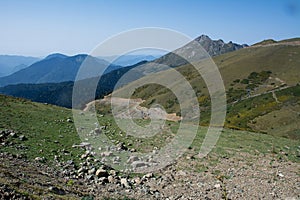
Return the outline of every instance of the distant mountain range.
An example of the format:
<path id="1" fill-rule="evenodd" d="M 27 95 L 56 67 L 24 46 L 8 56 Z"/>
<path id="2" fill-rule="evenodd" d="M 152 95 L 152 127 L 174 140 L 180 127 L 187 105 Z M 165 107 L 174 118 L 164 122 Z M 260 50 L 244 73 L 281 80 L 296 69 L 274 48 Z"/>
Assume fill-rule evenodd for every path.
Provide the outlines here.
<path id="1" fill-rule="evenodd" d="M 11 55 L 0 55 L 0 77 L 9 75 L 21 69 L 25 68 L 41 59 L 39 58 L 34 57 L 30 57 Z"/>
<path id="2" fill-rule="evenodd" d="M 148 61 L 148 65 L 152 65 L 157 63 L 173 67 L 179 66 L 187 63 L 187 61 L 177 55 L 180 51 L 181 56 L 186 54 L 190 56 L 190 52 L 193 47 L 193 43 L 192 42 L 178 49 L 159 58 L 151 55 L 127 55 L 98 58 L 82 54 L 72 56 L 68 56 L 58 53 L 52 54 L 37 62 L 37 58 L 32 57 L 12 56 L 0 56 L 0 63 L 6 63 L 6 66 L 15 66 L 10 68 L 10 75 L 3 77 L 0 77 L 0 87 L 1 87 L 23 83 L 29 84 L 50 83 L 56 83 L 70 81 L 74 81 L 83 60 L 90 70 L 86 70 L 85 75 L 81 77 L 81 79 L 94 77 L 102 74 L 104 69 L 109 66 L 104 73 L 107 73 L 125 66 L 130 66 L 142 61 Z M 222 40 L 211 40 L 207 35 L 202 35 L 194 40 L 200 43 L 210 56 L 214 56 L 233 51 L 246 47 L 248 45 L 241 45 L 230 42 L 225 44 Z M 8 72 L 8 67 L 2 67 L 1 70 L 2 76 L 6 75 Z M 143 72 L 139 70 L 138 74 L 143 74 Z M 29 66 L 28 66 L 31 62 L 36 62 Z M 110 62 L 114 62 L 111 65 Z M 109 62 L 105 60 L 106 58 Z"/>
<path id="3" fill-rule="evenodd" d="M 11 69 L 10 75 L 6 76 L 6 70 L 0 70 L 2 77 L 0 75 L 0 87 L 8 85 L 13 85 L 23 83 L 37 84 L 42 83 L 56 83 L 70 81 L 74 81 L 77 73 L 81 65 L 85 60 L 85 65 L 89 65 L 89 73 L 87 70 L 85 75 L 81 79 L 94 77 L 101 73 L 108 73 L 114 70 L 121 68 L 125 66 L 131 66 L 142 61 L 150 61 L 155 59 L 156 57 L 149 55 L 125 55 L 118 57 L 117 56 L 111 57 L 103 57 L 98 58 L 82 54 L 71 56 L 56 53 L 47 56 L 47 57 L 29 66 L 24 64 L 20 64 Z M 112 64 L 104 59 L 114 62 Z M 21 58 L 19 62 L 14 62 L 14 64 L 21 62 Z"/>
<path id="4" fill-rule="evenodd" d="M 56 83 L 68 81 L 74 81 L 81 65 L 85 60 L 85 65 L 91 70 L 86 70 L 84 75 L 80 78 L 82 79 L 94 77 L 101 73 L 106 69 L 105 74 L 112 70 L 120 68 L 122 66 L 111 65 L 107 61 L 97 58 L 83 54 L 72 56 L 68 56 L 61 54 L 51 54 L 44 59 L 37 62 L 28 67 L 27 67 L 8 76 L 0 78 L 0 86 L 13 85 L 13 84 L 26 83 L 34 84 L 43 83 Z M 108 69 L 105 68 L 108 67 Z"/>
<path id="5" fill-rule="evenodd" d="M 37 102 L 46 103 L 57 105 L 69 108 L 73 107 L 72 106 L 72 95 L 74 83 L 73 81 L 67 81 L 69 82 L 51 83 L 27 84 L 10 85 L 0 88 L 0 93 L 12 96 L 24 98 L 32 100 Z M 97 77 L 90 78 L 79 81 L 82 87 L 80 93 L 83 97 L 89 89 L 94 89 L 94 84 L 98 85 L 95 96 L 97 98 L 102 98 L 113 90 L 115 85 L 120 78 L 127 72 L 138 65 L 145 63 L 142 62 L 135 65 L 127 67 L 122 67 L 110 72 L 104 73 L 101 78 Z M 79 105 L 73 105 L 79 107 L 80 107 L 88 103 L 82 100 L 78 101 L 82 103 Z M 94 99 L 88 99 L 91 101 Z"/>
<path id="6" fill-rule="evenodd" d="M 67 107 L 71 107 L 72 89 L 73 85 L 72 81 L 74 81 L 79 68 L 84 60 L 88 65 L 91 70 L 86 70 L 86 73 L 79 78 L 86 79 L 86 83 L 95 81 L 92 77 L 96 77 L 103 72 L 105 66 L 109 66 L 104 73 L 105 76 L 101 78 L 100 84 L 96 96 L 101 97 L 110 93 L 121 76 L 129 70 L 133 70 L 134 74 L 130 79 L 122 84 L 125 84 L 138 79 L 149 73 L 149 69 L 153 70 L 152 73 L 158 71 L 165 70 L 155 67 L 158 64 L 166 65 L 172 67 L 176 67 L 187 63 L 187 61 L 176 55 L 176 51 L 182 54 L 190 55 L 193 48 L 192 42 L 178 49 L 152 61 L 146 61 L 153 59 L 153 56 L 144 56 L 126 55 L 117 59 L 114 63 L 122 64 L 139 61 L 137 64 L 129 66 L 125 68 L 119 65 L 111 64 L 103 59 L 101 59 L 86 55 L 67 56 L 62 54 L 52 54 L 28 67 L 9 76 L 0 78 L 0 92 L 4 94 L 31 99 L 34 101 L 49 103 Z M 248 45 L 241 45 L 230 42 L 225 44 L 222 40 L 211 40 L 208 36 L 202 35 L 196 39 L 211 56 L 214 56 L 233 51 L 246 47 Z M 95 71 L 95 67 L 99 71 Z"/>

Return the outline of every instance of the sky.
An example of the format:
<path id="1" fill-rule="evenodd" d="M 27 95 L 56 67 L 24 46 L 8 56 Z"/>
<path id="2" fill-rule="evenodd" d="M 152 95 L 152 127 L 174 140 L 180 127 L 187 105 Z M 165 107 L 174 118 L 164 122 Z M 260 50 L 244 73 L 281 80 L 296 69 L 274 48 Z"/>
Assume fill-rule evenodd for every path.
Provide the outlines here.
<path id="1" fill-rule="evenodd" d="M 147 27 L 156 27 L 172 29 L 187 35 L 192 38 L 205 34 L 214 39 L 222 39 L 226 42 L 231 41 L 242 44 L 246 43 L 251 45 L 262 40 L 271 38 L 277 40 L 296 37 L 300 37 L 300 0 L 294 0 L 180 0 L 58 0 L 0 0 L 0 54 L 10 55 L 43 56 L 56 52 L 72 55 L 80 53 L 88 53 L 100 43 L 111 36 L 131 29 Z"/>

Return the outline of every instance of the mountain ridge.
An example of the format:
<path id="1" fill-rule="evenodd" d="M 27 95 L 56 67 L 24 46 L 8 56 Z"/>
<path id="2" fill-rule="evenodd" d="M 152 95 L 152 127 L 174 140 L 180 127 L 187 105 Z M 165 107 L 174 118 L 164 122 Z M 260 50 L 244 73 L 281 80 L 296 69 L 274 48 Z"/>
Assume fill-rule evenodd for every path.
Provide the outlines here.
<path id="1" fill-rule="evenodd" d="M 100 73 L 107 73 L 123 66 L 112 64 L 104 60 L 85 54 L 80 54 L 69 56 L 59 53 L 53 53 L 41 60 L 27 67 L 8 76 L 0 78 L 0 87 L 24 83 L 32 84 L 45 83 L 56 83 L 70 81 L 74 81 L 80 66 L 84 62 L 88 70 L 84 70 L 86 74 L 79 79 L 90 78 Z M 233 51 L 243 48 L 248 45 L 241 45 L 230 42 L 225 44 L 222 40 L 213 40 L 204 34 L 193 40 L 200 43 L 210 56 L 214 56 Z M 182 65 L 187 64 L 186 60 L 177 55 L 180 51 L 180 54 L 189 54 L 190 48 L 194 48 L 192 42 L 178 49 L 152 61 L 148 61 L 149 64 L 145 63 L 145 66 L 159 64 L 175 67 Z M 137 74 L 144 74 L 139 71 Z M 121 59 L 122 62 L 122 56 L 117 59 Z M 152 58 L 148 57 L 148 60 Z"/>
<path id="2" fill-rule="evenodd" d="M 110 67 L 114 69 L 119 68 L 118 66 L 111 66 L 107 61 L 92 57 L 85 54 L 80 54 L 72 56 L 68 56 L 61 54 L 52 54 L 43 59 L 36 62 L 30 66 L 25 68 L 10 75 L 5 77 L 0 78 L 0 86 L 15 85 L 15 84 L 24 83 L 32 84 L 39 83 L 55 83 L 69 81 L 74 81 L 76 77 L 78 71 L 81 65 L 85 61 L 86 67 L 91 71 L 86 71 L 81 78 L 89 78 L 97 75 L 97 73 L 101 73 L 107 66 L 106 73 L 110 71 Z"/>
<path id="3" fill-rule="evenodd" d="M 18 66 L 23 65 L 27 67 L 28 66 L 39 60 L 40 60 L 40 58 L 28 56 L 10 55 L 0 55 L 0 68 L 1 70 L 0 77 L 7 76 L 15 72 L 15 68 Z"/>
<path id="4" fill-rule="evenodd" d="M 167 65 L 171 67 L 175 67 L 183 65 L 188 64 L 188 61 L 178 55 L 185 55 L 185 57 L 189 57 L 189 58 L 193 59 L 193 55 L 191 58 L 191 49 L 195 48 L 195 41 L 199 43 L 209 56 L 212 57 L 220 55 L 226 53 L 238 50 L 249 46 L 246 44 L 241 45 L 232 42 L 226 43 L 222 40 L 221 39 L 217 40 L 213 40 L 208 36 L 203 34 L 196 38 L 192 41 L 182 47 L 179 48 L 153 61 L 154 62 Z M 200 55 L 200 57 L 203 56 L 203 58 L 207 58 L 207 55 Z M 202 58 L 197 58 L 197 59 L 201 59 Z"/>

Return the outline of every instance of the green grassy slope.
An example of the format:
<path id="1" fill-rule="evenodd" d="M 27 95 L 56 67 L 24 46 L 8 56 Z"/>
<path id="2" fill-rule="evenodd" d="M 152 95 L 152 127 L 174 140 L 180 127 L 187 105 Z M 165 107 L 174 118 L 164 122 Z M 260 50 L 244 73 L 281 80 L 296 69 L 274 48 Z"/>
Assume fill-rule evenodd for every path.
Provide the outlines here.
<path id="1" fill-rule="evenodd" d="M 25 135 L 26 139 L 22 141 L 17 137 L 9 137 L 5 142 L 5 146 L 1 145 L 0 152 L 8 152 L 26 157 L 29 159 L 33 159 L 36 157 L 44 157 L 46 162 L 52 163 L 55 155 L 59 157 L 59 160 L 64 161 L 71 159 L 79 160 L 77 156 L 81 153 L 81 150 L 72 147 L 73 144 L 78 144 L 80 140 L 77 134 L 73 123 L 67 122 L 67 119 L 72 119 L 72 113 L 70 110 L 54 106 L 31 102 L 23 99 L 13 98 L 1 95 L 0 96 L 0 130 L 8 129 L 17 132 L 17 136 Z"/>
<path id="2" fill-rule="evenodd" d="M 226 86 L 228 87 L 235 79 L 241 79 L 245 78 L 252 72 L 271 71 L 274 76 L 283 80 L 289 85 L 294 85 L 299 82 L 300 78 L 299 66 L 300 64 L 300 46 L 295 46 L 280 45 L 276 46 L 258 47 L 253 47 L 247 48 L 234 52 L 222 55 L 214 58 L 215 62 L 219 68 Z"/>
<path id="3" fill-rule="evenodd" d="M 23 135 L 28 139 L 21 141 L 18 137 L 5 140 L 6 146 L 0 145 L 0 152 L 8 152 L 17 155 L 21 155 L 31 160 L 38 156 L 45 157 L 45 162 L 51 165 L 54 155 L 58 155 L 60 161 L 73 160 L 78 163 L 83 151 L 76 148 L 72 148 L 72 145 L 80 143 L 80 140 L 75 129 L 74 124 L 66 121 L 66 119 L 71 119 L 72 115 L 71 110 L 50 105 L 35 103 L 25 100 L 8 97 L 0 95 L 1 113 L 0 130 L 7 129 L 11 129 L 18 132 L 18 136 Z M 278 137 L 278 135 L 271 135 L 256 133 L 252 133 L 245 131 L 238 131 L 225 129 L 212 153 L 218 157 L 227 156 L 235 152 L 239 151 L 257 154 L 273 154 L 282 158 L 294 161 L 298 161 L 299 157 L 299 140 Z M 140 152 L 151 152 L 154 146 L 160 148 L 166 145 L 176 134 L 179 124 L 176 122 L 167 122 L 164 127 L 161 134 L 156 134 L 155 136 L 143 139 L 132 136 L 125 136 L 115 123 L 113 119 L 109 114 L 98 118 L 100 125 L 106 125 L 107 129 L 105 133 L 111 141 L 116 141 L 123 142 L 125 146 L 135 149 Z M 201 126 L 190 148 L 195 154 L 200 148 L 207 128 Z M 146 120 L 135 121 L 143 126 L 150 122 Z M 286 156 L 279 153 L 283 151 L 286 152 Z"/>
<path id="4" fill-rule="evenodd" d="M 285 125 L 287 129 L 282 128 L 279 134 L 270 129 L 263 128 L 263 125 L 252 125 L 258 117 L 265 115 L 274 111 L 290 109 L 299 104 L 299 97 L 291 91 L 288 96 L 289 102 L 282 99 L 275 100 L 272 96 L 271 90 L 277 91 L 274 94 L 281 95 L 278 90 L 290 87 L 289 91 L 294 89 L 296 94 L 300 86 L 295 87 L 300 81 L 300 46 L 286 45 L 277 45 L 275 46 L 251 47 L 218 56 L 213 58 L 221 73 L 227 93 L 228 111 L 226 122 L 226 127 L 244 130 L 252 130 L 294 138 L 299 138 L 299 127 L 295 125 L 295 121 L 297 122 L 299 118 L 292 118 L 295 120 L 287 120 Z M 174 112 L 180 114 L 179 106 L 175 97 L 170 90 L 156 84 L 146 85 L 136 89 L 133 98 L 141 98 L 146 100 L 144 106 L 149 107 L 154 103 L 158 103 L 164 106 L 168 112 Z M 210 103 L 208 92 L 205 84 L 202 79 L 193 68 L 191 65 L 185 65 L 176 68 L 190 83 L 198 97 L 202 112 L 202 116 L 201 124 L 206 125 L 209 123 L 210 113 L 209 115 Z M 167 72 L 163 72 L 157 76 L 165 79 Z M 276 123 L 276 119 L 268 120 L 268 124 Z M 258 119 L 263 123 L 264 119 Z M 251 98 L 247 99 L 250 94 Z M 287 114 L 289 112 L 282 112 Z"/>

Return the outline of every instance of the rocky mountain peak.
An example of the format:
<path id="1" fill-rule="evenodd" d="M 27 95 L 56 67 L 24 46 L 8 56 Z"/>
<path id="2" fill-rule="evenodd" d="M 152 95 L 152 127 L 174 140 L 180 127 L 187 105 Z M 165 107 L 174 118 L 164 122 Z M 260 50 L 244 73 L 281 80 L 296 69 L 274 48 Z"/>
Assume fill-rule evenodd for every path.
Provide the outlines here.
<path id="1" fill-rule="evenodd" d="M 212 41 L 212 40 L 209 36 L 202 34 L 202 35 L 196 38 L 195 40 L 201 42 L 208 41 Z"/>
<path id="2" fill-rule="evenodd" d="M 249 46 L 244 44 L 243 45 L 234 43 L 231 41 L 227 43 L 225 43 L 222 39 L 216 40 L 212 40 L 209 36 L 205 35 L 201 35 L 195 39 L 196 42 L 197 40 L 208 53 L 211 56 L 216 56 L 225 53 L 237 50 Z"/>

